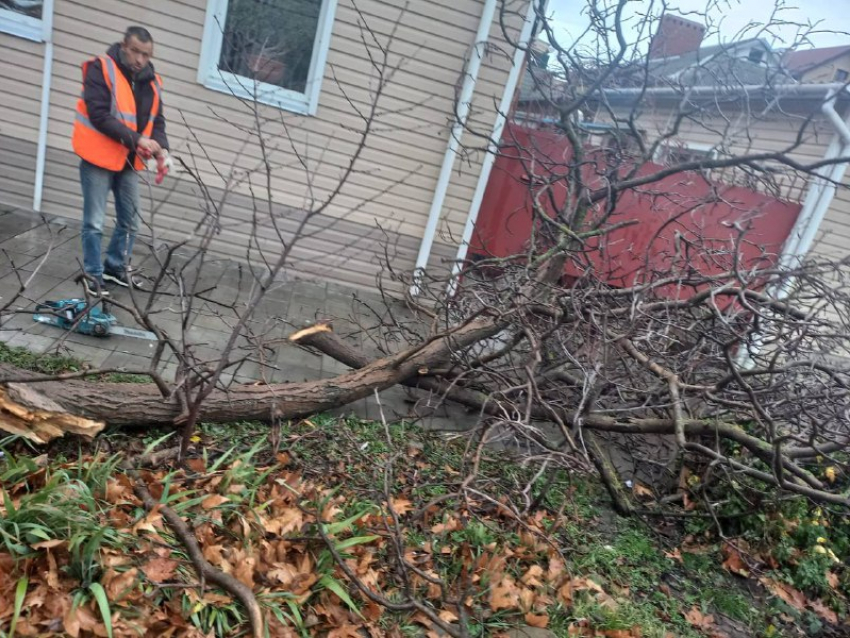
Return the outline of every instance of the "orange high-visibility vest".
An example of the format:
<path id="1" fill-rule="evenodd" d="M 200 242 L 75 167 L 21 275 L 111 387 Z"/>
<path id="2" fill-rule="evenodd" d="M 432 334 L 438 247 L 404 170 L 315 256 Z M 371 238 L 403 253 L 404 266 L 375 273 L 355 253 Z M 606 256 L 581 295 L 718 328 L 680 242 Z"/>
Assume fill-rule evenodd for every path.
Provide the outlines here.
<path id="1" fill-rule="evenodd" d="M 122 171 L 126 165 L 130 149 L 119 142 L 98 131 L 90 121 L 87 107 L 84 98 L 84 88 L 77 105 L 76 116 L 72 138 L 73 149 L 81 158 L 99 167 L 113 171 Z M 106 83 L 112 93 L 111 114 L 122 123 L 133 131 L 138 131 L 135 97 L 131 85 L 110 56 L 103 56 L 99 58 Z M 149 119 L 144 130 L 139 133 L 149 138 L 153 129 L 154 121 L 160 109 L 162 82 L 157 74 L 151 82 L 153 90 L 153 101 Z M 137 154 L 134 164 L 136 170 L 144 170 L 144 163 Z M 82 68 L 84 84 L 89 64 L 95 60 L 83 62 Z"/>

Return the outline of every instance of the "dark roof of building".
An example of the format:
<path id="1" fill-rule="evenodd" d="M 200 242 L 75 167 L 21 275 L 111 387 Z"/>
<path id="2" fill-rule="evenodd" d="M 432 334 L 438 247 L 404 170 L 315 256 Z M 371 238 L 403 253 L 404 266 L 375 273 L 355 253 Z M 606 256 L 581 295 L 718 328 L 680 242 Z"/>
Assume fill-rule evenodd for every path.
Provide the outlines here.
<path id="1" fill-rule="evenodd" d="M 837 58 L 850 52 L 850 45 L 838 46 L 822 48 L 788 51 L 783 55 L 783 65 L 793 74 L 798 76 L 808 71 L 816 68 L 828 63 Z"/>
<path id="2" fill-rule="evenodd" d="M 686 87 L 707 86 L 725 87 L 771 85 L 794 83 L 794 79 L 783 67 L 780 55 L 761 39 L 755 38 L 737 42 L 704 46 L 695 51 L 676 56 L 641 61 L 633 65 L 617 70 L 607 82 L 608 88 L 623 88 L 644 86 L 682 86 Z M 529 67 L 523 77 L 518 98 L 520 103 L 541 102 L 563 96 L 565 83 L 550 71 L 537 67 Z"/>
<path id="3" fill-rule="evenodd" d="M 674 84 L 686 86 L 703 86 L 756 85 L 788 82 L 792 78 L 782 67 L 780 58 L 763 40 L 755 38 L 737 42 L 705 46 L 693 52 L 670 58 L 662 58 L 649 61 L 649 71 L 656 84 Z"/>
<path id="4" fill-rule="evenodd" d="M 541 101 L 547 99 L 557 99 L 563 92 L 564 81 L 547 69 L 533 66 L 528 66 L 523 74 L 519 89 L 519 95 L 518 99 L 520 102 L 537 101 Z"/>

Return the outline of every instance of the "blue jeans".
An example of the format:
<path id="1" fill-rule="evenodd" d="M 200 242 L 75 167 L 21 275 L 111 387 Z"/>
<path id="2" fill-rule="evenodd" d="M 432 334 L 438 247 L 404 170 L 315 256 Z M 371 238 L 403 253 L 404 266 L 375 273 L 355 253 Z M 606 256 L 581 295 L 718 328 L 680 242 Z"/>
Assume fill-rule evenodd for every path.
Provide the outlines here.
<path id="1" fill-rule="evenodd" d="M 82 242 L 84 269 L 87 274 L 100 279 L 105 268 L 111 271 L 121 273 L 129 262 L 136 234 L 140 225 L 141 209 L 138 173 L 130 167 L 120 172 L 109 171 L 82 160 L 80 166 L 80 175 L 83 197 L 83 219 Z M 116 226 L 109 243 L 104 261 L 101 260 L 101 249 L 104 221 L 106 216 L 107 200 L 110 189 L 114 194 L 116 214 Z"/>

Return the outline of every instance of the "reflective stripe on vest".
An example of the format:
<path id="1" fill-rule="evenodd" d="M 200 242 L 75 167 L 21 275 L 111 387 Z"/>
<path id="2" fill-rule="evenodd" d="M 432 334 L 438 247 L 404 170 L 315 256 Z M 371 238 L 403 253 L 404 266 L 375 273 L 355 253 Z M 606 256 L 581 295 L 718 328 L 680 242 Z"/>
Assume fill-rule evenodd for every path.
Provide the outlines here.
<path id="1" fill-rule="evenodd" d="M 121 143 L 99 132 L 89 118 L 87 107 L 85 103 L 84 87 L 77 105 L 77 110 L 72 141 L 75 152 L 84 160 L 108 170 L 119 171 L 125 169 L 130 150 Z M 134 131 L 138 131 L 138 123 L 134 93 L 130 84 L 118 70 L 114 60 L 107 56 L 99 58 L 103 74 L 111 95 L 110 114 L 120 122 Z M 161 104 L 160 94 L 162 83 L 158 75 L 151 82 L 153 97 L 149 119 L 144 130 L 138 132 L 149 138 Z M 144 168 L 144 162 L 137 156 L 134 163 L 134 168 L 140 170 Z M 91 61 L 87 61 L 83 66 L 83 82 Z"/>

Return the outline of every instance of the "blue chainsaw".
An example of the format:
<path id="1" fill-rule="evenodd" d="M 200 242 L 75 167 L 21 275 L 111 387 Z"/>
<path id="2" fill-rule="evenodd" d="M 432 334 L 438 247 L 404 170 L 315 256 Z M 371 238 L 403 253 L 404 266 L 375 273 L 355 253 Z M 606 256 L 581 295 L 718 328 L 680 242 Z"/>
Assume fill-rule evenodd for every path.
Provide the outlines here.
<path id="1" fill-rule="evenodd" d="M 58 327 L 64 330 L 97 337 L 122 336 L 157 341 L 155 333 L 119 325 L 116 317 L 111 313 L 102 301 L 94 304 L 84 299 L 75 298 L 56 301 L 47 301 L 37 304 L 33 317 L 34 321 Z"/>

